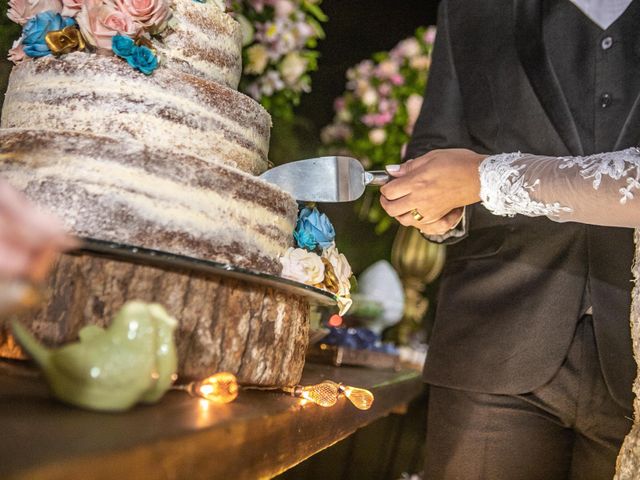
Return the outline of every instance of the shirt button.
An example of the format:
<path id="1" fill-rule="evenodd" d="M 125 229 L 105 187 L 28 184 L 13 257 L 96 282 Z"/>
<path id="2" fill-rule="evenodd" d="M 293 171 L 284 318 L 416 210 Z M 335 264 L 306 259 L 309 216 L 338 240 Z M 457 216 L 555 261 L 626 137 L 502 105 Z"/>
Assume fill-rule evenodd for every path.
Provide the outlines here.
<path id="1" fill-rule="evenodd" d="M 606 108 L 610 106 L 612 102 L 612 97 L 609 93 L 605 93 L 601 95 L 600 100 L 600 105 L 602 108 Z"/>
<path id="2" fill-rule="evenodd" d="M 608 36 L 601 40 L 601 48 L 604 50 L 608 50 L 613 45 L 613 41 L 612 37 Z"/>

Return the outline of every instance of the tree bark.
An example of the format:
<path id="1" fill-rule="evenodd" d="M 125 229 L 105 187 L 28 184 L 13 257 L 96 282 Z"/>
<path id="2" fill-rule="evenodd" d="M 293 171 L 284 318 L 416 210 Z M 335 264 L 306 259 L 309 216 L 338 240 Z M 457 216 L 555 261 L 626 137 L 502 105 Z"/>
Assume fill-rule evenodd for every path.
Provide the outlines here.
<path id="1" fill-rule="evenodd" d="M 65 255 L 60 256 L 49 277 L 47 288 L 47 299 L 40 309 L 21 314 L 18 318 L 46 345 L 56 347 L 77 339 L 78 331 L 87 324 L 106 326 L 120 307 L 129 299 L 161 303 L 180 322 L 175 336 L 179 360 L 179 375 L 184 378 L 203 378 L 219 371 L 226 371 L 236 374 L 240 382 L 264 386 L 284 386 L 297 384 L 301 376 L 308 339 L 309 303 L 304 297 L 246 281 L 185 270 L 143 265 L 88 255 Z M 9 358 L 26 358 L 13 341 L 7 326 L 0 326 L 0 355 Z"/>

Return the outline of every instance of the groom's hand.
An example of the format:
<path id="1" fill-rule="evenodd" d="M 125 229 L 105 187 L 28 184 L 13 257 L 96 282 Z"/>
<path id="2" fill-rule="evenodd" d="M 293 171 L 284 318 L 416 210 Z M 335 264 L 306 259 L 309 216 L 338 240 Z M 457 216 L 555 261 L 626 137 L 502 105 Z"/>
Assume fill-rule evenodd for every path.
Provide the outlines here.
<path id="1" fill-rule="evenodd" d="M 451 228 L 459 219 L 462 207 L 479 201 L 480 182 L 478 170 L 480 163 L 487 157 L 465 149 L 449 149 L 445 150 L 434 150 L 422 156 L 399 165 L 391 165 L 387 167 L 388 173 L 395 178 L 381 188 L 381 204 L 390 216 L 395 217 L 402 225 L 418 227 L 424 233 L 430 235 L 442 234 Z"/>

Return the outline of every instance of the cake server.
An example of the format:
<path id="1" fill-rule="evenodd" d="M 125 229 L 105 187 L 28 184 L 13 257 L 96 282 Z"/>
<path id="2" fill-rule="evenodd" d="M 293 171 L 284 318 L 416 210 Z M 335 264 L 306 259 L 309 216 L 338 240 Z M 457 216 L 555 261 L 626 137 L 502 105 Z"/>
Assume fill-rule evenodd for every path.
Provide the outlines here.
<path id="1" fill-rule="evenodd" d="M 273 168 L 260 175 L 260 178 L 276 185 L 290 194 L 298 201 L 321 202 L 333 203 L 354 201 L 363 194 L 366 186 L 380 186 L 388 182 L 392 178 L 384 171 L 365 171 L 363 166 L 357 159 L 343 156 L 327 156 L 290 162 Z"/>

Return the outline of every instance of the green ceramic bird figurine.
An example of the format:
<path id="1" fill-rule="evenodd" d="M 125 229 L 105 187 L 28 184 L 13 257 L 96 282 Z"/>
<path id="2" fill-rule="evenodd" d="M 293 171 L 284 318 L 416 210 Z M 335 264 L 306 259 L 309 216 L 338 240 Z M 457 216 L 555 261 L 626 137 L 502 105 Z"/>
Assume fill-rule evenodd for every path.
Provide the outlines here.
<path id="1" fill-rule="evenodd" d="M 45 348 L 22 324 L 13 321 L 13 331 L 16 338 L 42 369 L 45 377 L 54 395 L 64 402 L 89 409 L 107 411 L 121 411 L 129 408 L 138 402 L 151 403 L 157 402 L 171 386 L 176 377 L 177 357 L 173 334 L 178 322 L 159 304 L 148 304 L 138 301 L 130 301 L 123 306 L 107 329 L 92 325 L 82 328 L 79 333 L 79 341 L 54 349 Z"/>

